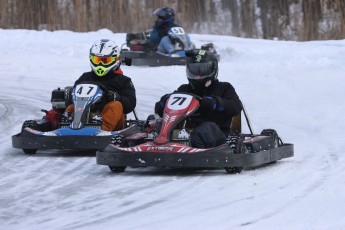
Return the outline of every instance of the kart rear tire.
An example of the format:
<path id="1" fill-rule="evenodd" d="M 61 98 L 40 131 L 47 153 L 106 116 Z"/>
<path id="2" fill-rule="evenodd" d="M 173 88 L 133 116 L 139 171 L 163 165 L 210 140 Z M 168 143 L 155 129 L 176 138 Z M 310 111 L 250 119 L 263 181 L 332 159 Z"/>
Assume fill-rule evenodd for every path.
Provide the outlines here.
<path id="1" fill-rule="evenodd" d="M 224 168 L 228 174 L 236 174 L 240 173 L 243 169 L 243 167 L 224 167 Z"/>
<path id="2" fill-rule="evenodd" d="M 117 173 L 121 173 L 125 171 L 126 167 L 127 166 L 109 166 L 109 168 L 112 172 Z"/>
<path id="3" fill-rule="evenodd" d="M 22 132 L 28 127 L 33 129 L 38 130 L 38 124 L 36 120 L 27 120 L 23 123 L 22 128 Z"/>
<path id="4" fill-rule="evenodd" d="M 36 153 L 37 151 L 37 149 L 23 149 L 23 152 L 26 154 L 30 154 L 31 155 Z"/>
<path id="5" fill-rule="evenodd" d="M 280 140 L 278 136 L 277 135 L 274 139 L 274 144 L 273 148 L 278 148 L 280 145 Z"/>

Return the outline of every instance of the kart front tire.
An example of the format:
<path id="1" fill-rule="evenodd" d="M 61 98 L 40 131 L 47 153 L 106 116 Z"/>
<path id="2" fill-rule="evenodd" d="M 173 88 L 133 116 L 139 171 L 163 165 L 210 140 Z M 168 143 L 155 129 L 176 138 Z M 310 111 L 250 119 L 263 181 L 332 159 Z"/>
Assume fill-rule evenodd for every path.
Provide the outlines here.
<path id="1" fill-rule="evenodd" d="M 112 172 L 117 173 L 121 173 L 125 171 L 126 167 L 127 166 L 109 166 L 109 168 Z"/>
<path id="2" fill-rule="evenodd" d="M 30 154 L 31 155 L 36 153 L 37 151 L 37 149 L 23 149 L 23 152 L 26 154 Z"/>

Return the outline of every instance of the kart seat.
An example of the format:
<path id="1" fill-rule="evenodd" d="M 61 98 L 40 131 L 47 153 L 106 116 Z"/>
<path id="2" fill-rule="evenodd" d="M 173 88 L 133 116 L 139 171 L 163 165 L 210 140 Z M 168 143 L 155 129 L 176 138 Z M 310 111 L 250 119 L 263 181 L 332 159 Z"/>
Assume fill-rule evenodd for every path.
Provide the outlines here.
<path id="1" fill-rule="evenodd" d="M 239 114 L 232 118 L 231 126 L 230 128 L 233 133 L 241 133 L 241 116 L 242 112 L 239 113 Z"/>

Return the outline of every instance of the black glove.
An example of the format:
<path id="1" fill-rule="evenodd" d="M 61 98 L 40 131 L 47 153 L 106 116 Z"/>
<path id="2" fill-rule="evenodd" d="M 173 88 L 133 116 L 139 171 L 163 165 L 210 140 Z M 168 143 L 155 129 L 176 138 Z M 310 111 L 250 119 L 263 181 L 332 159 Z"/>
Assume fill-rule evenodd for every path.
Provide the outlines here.
<path id="1" fill-rule="evenodd" d="M 170 96 L 170 94 L 165 94 L 165 95 L 161 97 L 160 101 L 158 101 L 155 105 L 155 113 L 159 115 L 161 118 L 163 115 L 163 113 L 165 105 Z"/>
<path id="2" fill-rule="evenodd" d="M 104 97 L 105 99 L 105 101 L 109 102 L 117 100 L 120 100 L 121 96 L 116 92 L 112 91 L 108 91 L 110 92 L 105 93 Z"/>
<path id="3" fill-rule="evenodd" d="M 166 94 L 162 96 L 159 102 L 158 102 L 160 106 L 164 109 L 165 105 L 171 94 Z"/>
<path id="4" fill-rule="evenodd" d="M 214 97 L 208 96 L 205 97 L 204 96 L 200 102 L 199 112 L 202 114 L 208 114 L 213 113 L 217 106 L 217 101 Z"/>
<path id="5" fill-rule="evenodd" d="M 177 40 L 176 39 L 176 38 L 169 34 L 168 35 L 169 39 L 173 45 L 174 44 L 175 44 Z"/>

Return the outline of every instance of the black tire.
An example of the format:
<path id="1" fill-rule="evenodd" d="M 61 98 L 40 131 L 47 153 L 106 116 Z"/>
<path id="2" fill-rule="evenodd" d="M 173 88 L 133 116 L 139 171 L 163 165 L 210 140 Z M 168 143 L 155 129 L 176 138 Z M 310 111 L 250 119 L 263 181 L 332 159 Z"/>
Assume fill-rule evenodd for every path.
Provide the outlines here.
<path id="1" fill-rule="evenodd" d="M 115 173 L 121 173 L 125 171 L 126 167 L 127 166 L 109 166 L 110 170 Z"/>
<path id="2" fill-rule="evenodd" d="M 282 141 L 275 130 L 273 129 L 264 129 L 261 133 L 260 135 L 271 136 L 273 139 L 273 144 L 272 148 L 276 148 L 284 144 L 283 143 Z"/>
<path id="3" fill-rule="evenodd" d="M 239 154 L 248 153 L 248 149 L 242 144 L 243 138 L 237 135 L 230 137 L 228 143 L 234 154 Z M 224 167 L 224 168 L 228 174 L 236 174 L 240 173 L 243 169 L 243 167 Z"/>
<path id="4" fill-rule="evenodd" d="M 240 173 L 243 169 L 243 167 L 224 167 L 224 168 L 228 174 L 236 174 Z"/>
<path id="5" fill-rule="evenodd" d="M 26 127 L 32 128 L 33 129 L 38 130 L 38 124 L 36 120 L 27 120 L 23 123 L 22 128 L 22 133 Z"/>
<path id="6" fill-rule="evenodd" d="M 252 151 L 250 147 L 249 147 L 244 144 L 243 143 L 244 138 L 240 136 L 231 136 L 227 142 L 232 150 L 234 154 L 248 154 Z"/>
<path id="7" fill-rule="evenodd" d="M 37 151 L 37 149 L 23 149 L 23 152 L 26 154 L 30 154 L 31 155 L 36 153 Z"/>
<path id="8" fill-rule="evenodd" d="M 274 139 L 274 144 L 273 148 L 278 148 L 280 145 L 280 140 L 278 136 L 277 135 Z"/>

